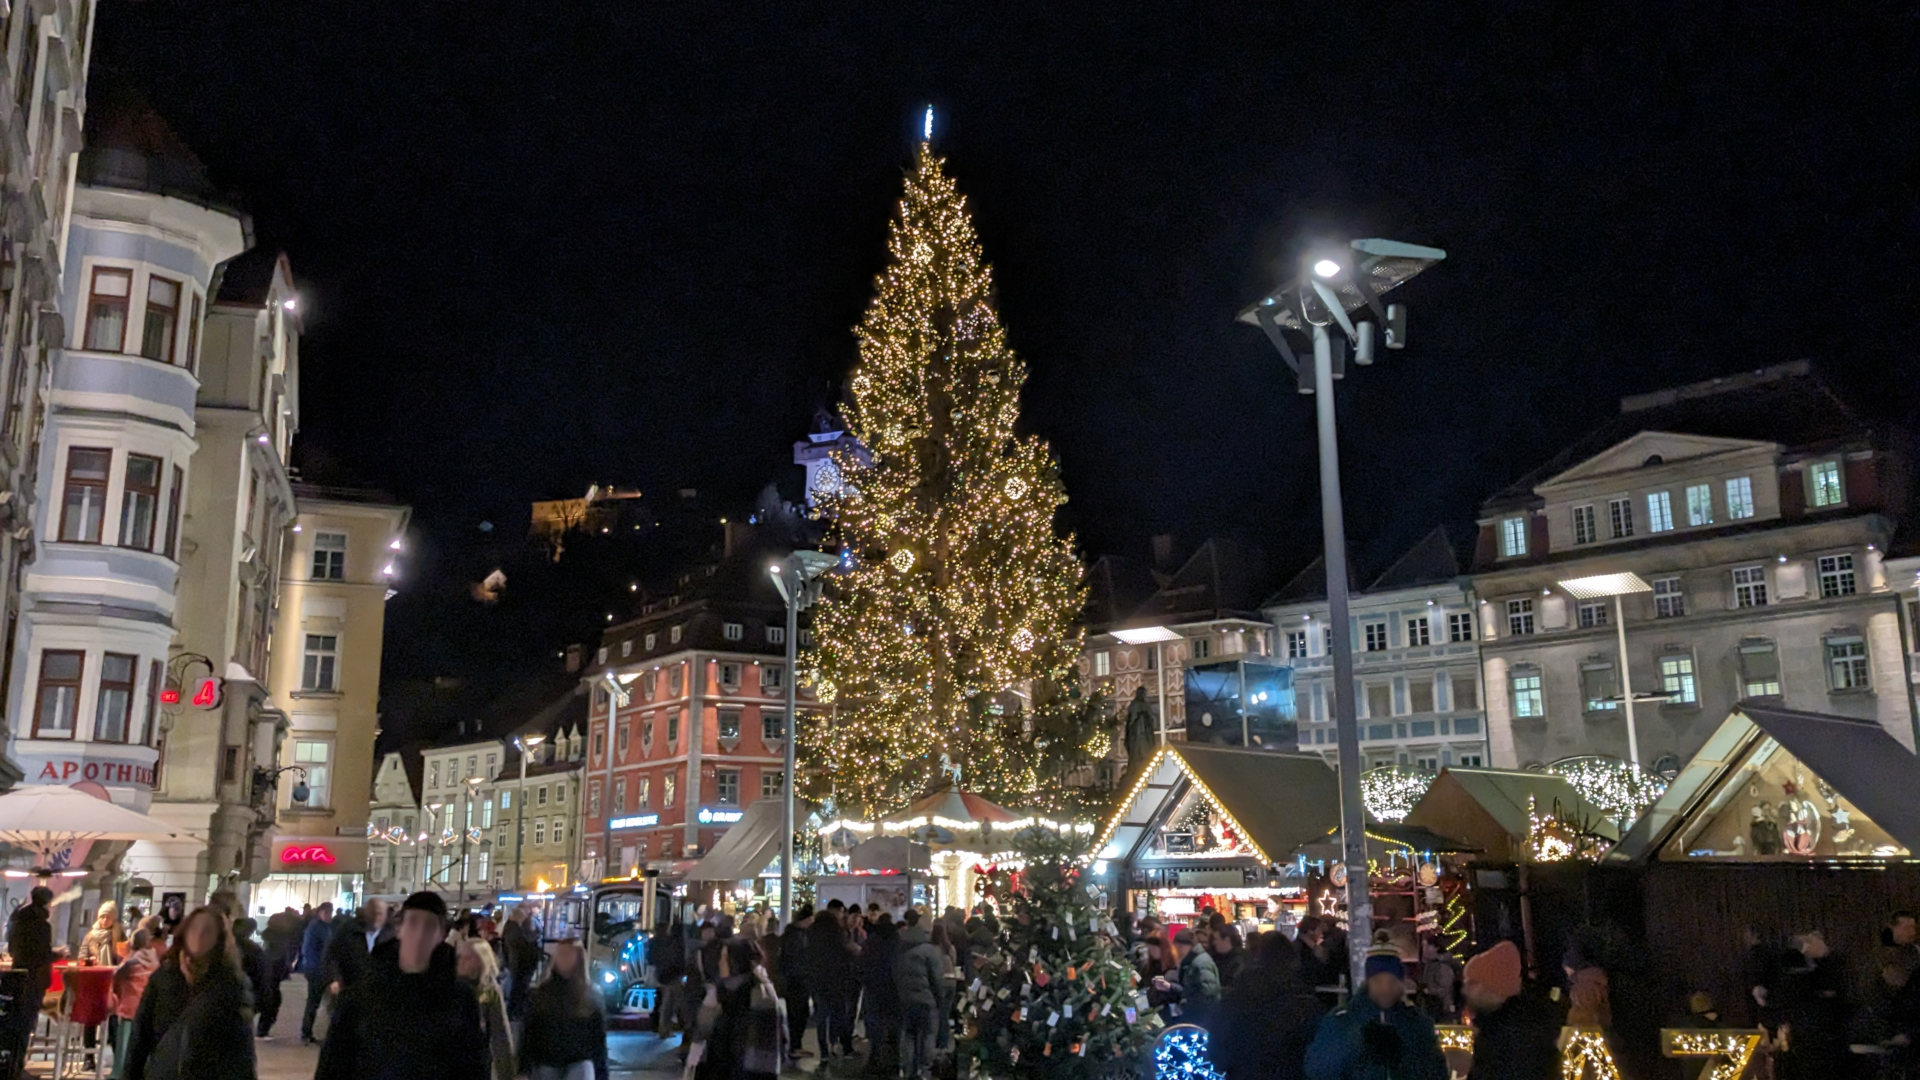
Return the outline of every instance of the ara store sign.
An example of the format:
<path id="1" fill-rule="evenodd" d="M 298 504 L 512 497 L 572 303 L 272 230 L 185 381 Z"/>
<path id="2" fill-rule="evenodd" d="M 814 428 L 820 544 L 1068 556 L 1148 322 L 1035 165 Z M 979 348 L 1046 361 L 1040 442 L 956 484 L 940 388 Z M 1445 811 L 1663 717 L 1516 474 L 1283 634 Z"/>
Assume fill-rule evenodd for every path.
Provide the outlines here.
<path id="1" fill-rule="evenodd" d="M 281 852 L 281 863 L 288 865 L 333 865 L 336 861 L 335 856 L 326 846 L 317 844 L 295 844 L 286 846 Z"/>
<path id="2" fill-rule="evenodd" d="M 699 824 L 730 824 L 739 822 L 744 816 L 744 811 L 737 808 L 715 808 L 703 807 L 697 812 L 696 819 Z"/>

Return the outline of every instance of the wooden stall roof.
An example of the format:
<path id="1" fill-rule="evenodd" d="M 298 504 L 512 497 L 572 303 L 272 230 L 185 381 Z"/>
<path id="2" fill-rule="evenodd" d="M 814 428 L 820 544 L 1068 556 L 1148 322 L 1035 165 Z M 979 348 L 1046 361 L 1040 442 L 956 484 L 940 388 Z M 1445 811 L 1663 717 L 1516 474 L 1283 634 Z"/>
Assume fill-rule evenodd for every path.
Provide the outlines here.
<path id="1" fill-rule="evenodd" d="M 1610 840 L 1618 839 L 1618 829 L 1600 808 L 1585 800 L 1565 778 L 1549 773 L 1486 769 L 1449 768 L 1444 769 L 1404 822 L 1460 839 L 1495 861 L 1525 861 L 1530 805 L 1543 814 L 1553 812 L 1556 806 L 1562 814 L 1579 820 Z"/>

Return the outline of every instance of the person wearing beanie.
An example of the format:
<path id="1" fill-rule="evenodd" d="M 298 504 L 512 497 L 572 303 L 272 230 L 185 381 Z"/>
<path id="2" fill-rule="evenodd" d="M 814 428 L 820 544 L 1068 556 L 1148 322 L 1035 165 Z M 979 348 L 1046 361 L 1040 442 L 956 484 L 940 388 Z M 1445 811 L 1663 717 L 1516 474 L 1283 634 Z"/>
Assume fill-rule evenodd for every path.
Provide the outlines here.
<path id="1" fill-rule="evenodd" d="M 1511 941 L 1503 941 L 1469 959 L 1463 971 L 1463 994 L 1475 1033 L 1473 1059 L 1467 1080 L 1552 1080 L 1560 1075 L 1560 1059 L 1557 1042 L 1561 1025 L 1547 1002 L 1523 993 L 1522 961 L 1520 951 Z"/>
<path id="2" fill-rule="evenodd" d="M 1431 1019 L 1406 1001 L 1405 963 L 1384 930 L 1377 933 L 1364 964 L 1365 984 L 1349 1003 L 1324 1018 L 1306 1054 L 1305 1071 L 1308 1080 L 1447 1080 L 1449 1073 Z"/>
<path id="3" fill-rule="evenodd" d="M 1192 928 L 1182 927 L 1173 935 L 1171 948 L 1176 967 L 1171 971 L 1154 978 L 1150 986 L 1159 993 L 1155 996 L 1164 1003 L 1163 1012 L 1169 1023 L 1188 1023 L 1206 1026 L 1221 998 L 1221 984 L 1218 968 L 1206 949 L 1196 947 L 1196 937 Z"/>
<path id="4" fill-rule="evenodd" d="M 344 994 L 320 1054 L 314 1080 L 474 1080 L 490 1076 L 491 1053 L 475 994 L 460 985 L 454 948 L 446 942 L 449 915 L 443 898 L 424 890 L 408 897 L 401 906 L 396 936 L 373 947 L 365 980 Z"/>

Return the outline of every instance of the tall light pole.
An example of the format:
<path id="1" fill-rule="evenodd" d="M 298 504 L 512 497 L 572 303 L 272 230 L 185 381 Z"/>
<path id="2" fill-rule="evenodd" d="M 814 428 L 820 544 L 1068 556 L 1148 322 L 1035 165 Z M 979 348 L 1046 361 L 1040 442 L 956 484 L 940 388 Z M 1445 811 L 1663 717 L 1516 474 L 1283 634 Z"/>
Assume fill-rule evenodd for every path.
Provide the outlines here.
<path id="1" fill-rule="evenodd" d="M 524 826 L 525 790 L 529 758 L 545 737 L 536 734 L 521 737 L 517 740 L 520 751 L 520 768 L 519 787 L 515 797 L 516 813 L 514 876 L 514 891 L 519 894 L 524 891 L 521 884 L 522 856 L 524 845 Z"/>
<path id="2" fill-rule="evenodd" d="M 1309 255 L 1299 277 L 1240 312 L 1238 320 L 1259 327 L 1299 378 L 1300 393 L 1315 395 L 1326 584 L 1329 604 L 1341 812 L 1342 852 L 1348 903 L 1350 978 L 1352 988 L 1363 985 L 1365 957 L 1372 929 L 1358 728 L 1355 707 L 1346 550 L 1338 457 L 1333 380 L 1344 377 L 1346 345 L 1351 342 L 1360 366 L 1374 362 L 1376 326 L 1384 326 L 1387 348 L 1404 348 L 1406 327 L 1403 305 L 1383 306 L 1379 297 L 1445 257 L 1444 250 L 1369 238 Z M 1296 356 L 1285 334 L 1289 331 L 1309 335 L 1313 348 L 1310 362 Z M 1330 327 L 1345 335 L 1335 340 Z"/>
<path id="3" fill-rule="evenodd" d="M 797 709 L 797 615 L 800 610 L 812 606 L 821 593 L 820 576 L 837 561 L 832 556 L 816 551 L 799 550 L 769 565 L 769 571 L 786 607 L 785 649 L 786 671 L 784 682 L 786 694 L 784 753 L 780 919 L 782 926 L 791 925 L 794 870 L 794 853 Z"/>
<path id="4" fill-rule="evenodd" d="M 608 722 L 604 749 L 605 759 L 601 810 L 603 814 L 603 842 L 600 864 L 602 880 L 611 876 L 613 806 L 612 802 L 613 774 L 618 708 L 631 702 L 631 693 L 626 687 L 634 676 L 620 677 L 610 669 L 602 672 L 602 681 L 609 694 Z"/>
<path id="5" fill-rule="evenodd" d="M 1559 586 L 1577 601 L 1612 599 L 1619 661 L 1621 695 L 1630 762 L 1636 771 L 1641 767 L 1634 707 L 1636 701 L 1665 701 L 1669 695 L 1659 694 L 1634 695 L 1631 684 L 1622 599 L 1626 595 L 1653 592 L 1652 586 L 1633 572 L 1597 575 L 1560 581 Z"/>

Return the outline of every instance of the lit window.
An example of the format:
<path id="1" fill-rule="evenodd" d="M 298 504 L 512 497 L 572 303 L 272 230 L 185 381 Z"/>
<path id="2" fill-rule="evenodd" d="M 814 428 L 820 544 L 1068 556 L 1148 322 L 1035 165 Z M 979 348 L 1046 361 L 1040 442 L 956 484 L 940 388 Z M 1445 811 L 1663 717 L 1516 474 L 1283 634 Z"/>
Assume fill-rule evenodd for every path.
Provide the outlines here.
<path id="1" fill-rule="evenodd" d="M 338 689 L 337 674 L 338 645 L 337 636 L 308 634 L 305 638 L 305 644 L 302 689 L 313 691 L 333 691 Z"/>
<path id="2" fill-rule="evenodd" d="M 429 762 L 428 782 L 427 786 L 431 789 L 439 787 L 440 769 L 440 765 L 439 761 Z"/>
<path id="3" fill-rule="evenodd" d="M 785 668 L 779 664 L 765 664 L 760 667 L 761 683 L 762 689 L 766 691 L 774 691 L 782 689 L 785 684 Z"/>
<path id="4" fill-rule="evenodd" d="M 1776 697 L 1781 696 L 1780 666 L 1776 647 L 1773 641 L 1761 639 L 1748 639 L 1740 644 L 1738 651 L 1743 698 Z"/>
<path id="5" fill-rule="evenodd" d="M 744 634 L 743 625 L 736 622 L 725 622 L 723 626 L 723 636 L 726 641 L 742 641 Z"/>
<path id="6" fill-rule="evenodd" d="M 1825 647 L 1831 690 L 1838 692 L 1847 691 L 1863 691 L 1871 689 L 1868 658 L 1863 639 L 1857 636 L 1826 638 Z"/>
<path id="7" fill-rule="evenodd" d="M 1507 601 L 1508 629 L 1511 636 L 1534 634 L 1534 607 L 1532 598 L 1522 598 Z"/>
<path id="8" fill-rule="evenodd" d="M 1503 519 L 1501 523 L 1501 553 L 1503 557 L 1514 557 L 1527 554 L 1526 520 L 1523 516 Z"/>
<path id="9" fill-rule="evenodd" d="M 1685 600 L 1681 578 L 1677 577 L 1656 578 L 1652 583 L 1656 617 L 1663 618 L 1679 617 L 1685 615 Z"/>
<path id="10" fill-rule="evenodd" d="M 481 805 L 481 818 L 480 827 L 489 829 L 494 826 L 494 815 L 495 807 L 493 802 L 490 798 Z"/>
<path id="11" fill-rule="evenodd" d="M 1751 607 L 1766 606 L 1768 599 L 1764 566 L 1734 568 L 1732 575 L 1736 607 Z"/>
<path id="12" fill-rule="evenodd" d="M 1821 598 L 1829 598 L 1853 595 L 1856 590 L 1853 554 L 1840 554 L 1820 557 L 1818 563 Z"/>
<path id="13" fill-rule="evenodd" d="M 1574 544 L 1586 544 L 1595 542 L 1598 538 L 1596 515 L 1594 506 L 1590 504 L 1572 507 Z"/>
<path id="14" fill-rule="evenodd" d="M 773 770 L 762 770 L 761 775 L 761 785 L 760 798 L 765 799 L 776 799 L 784 796 L 784 772 Z"/>
<path id="15" fill-rule="evenodd" d="M 312 580 L 344 580 L 344 565 L 348 538 L 346 534 L 331 532 L 316 532 L 313 539 Z"/>
<path id="16" fill-rule="evenodd" d="M 1195 659 L 1205 659 L 1209 657 L 1211 643 L 1209 638 L 1201 637 L 1190 640 L 1191 656 Z"/>
<path id="17" fill-rule="evenodd" d="M 552 819 L 551 825 L 552 843 L 556 846 L 564 845 L 564 819 L 557 817 Z"/>
<path id="18" fill-rule="evenodd" d="M 741 711 L 736 709 L 719 710 L 717 715 L 718 737 L 724 740 L 736 740 L 740 737 L 741 727 Z"/>
<path id="19" fill-rule="evenodd" d="M 679 739 L 681 712 L 677 709 L 668 710 L 667 719 L 667 731 L 666 736 L 669 747 L 676 745 Z"/>
<path id="20" fill-rule="evenodd" d="M 1448 622 L 1449 641 L 1453 643 L 1468 642 L 1474 640 L 1473 625 L 1473 615 L 1469 612 L 1449 614 Z"/>
<path id="21" fill-rule="evenodd" d="M 1713 524 L 1712 491 L 1711 486 L 1707 484 L 1699 484 L 1686 487 L 1688 523 L 1691 527 Z"/>
<path id="22" fill-rule="evenodd" d="M 138 454 L 129 454 L 123 486 L 122 516 L 119 546 L 147 551 L 153 547 L 163 463 L 156 457 Z"/>
<path id="23" fill-rule="evenodd" d="M 1687 654 L 1674 654 L 1660 657 L 1660 670 L 1663 690 L 1667 696 L 1669 705 L 1692 705 L 1698 703 L 1693 657 Z"/>
<path id="24" fill-rule="evenodd" d="M 88 310 L 85 346 L 88 350 L 119 353 L 124 351 L 131 291 L 132 271 L 127 269 L 95 268 Z"/>
<path id="25" fill-rule="evenodd" d="M 330 760 L 331 742 L 324 740 L 300 740 L 295 743 L 294 763 L 306 769 L 304 779 L 309 789 L 309 796 L 303 806 L 315 809 L 324 809 L 330 807 Z"/>
<path id="26" fill-rule="evenodd" d="M 1582 691 L 1585 711 L 1589 713 L 1619 710 L 1621 697 L 1614 663 L 1604 660 L 1594 660 L 1583 663 L 1580 670 Z"/>
<path id="27" fill-rule="evenodd" d="M 1615 539 L 1627 538 L 1634 535 L 1634 530 L 1631 500 L 1624 498 L 1609 500 L 1609 513 L 1611 537 Z"/>
<path id="28" fill-rule="evenodd" d="M 1111 655 L 1109 651 L 1102 650 L 1093 653 L 1093 673 L 1095 677 L 1111 675 Z"/>
<path id="29" fill-rule="evenodd" d="M 36 708 L 34 738 L 73 738 L 75 731 L 84 657 L 84 652 L 77 650 L 47 650 L 42 653 L 39 694 Z"/>
<path id="30" fill-rule="evenodd" d="M 111 449 L 69 448 L 59 539 L 66 542 L 100 543 L 112 456 Z"/>
<path id="31" fill-rule="evenodd" d="M 625 777 L 617 778 L 613 787 L 613 798 L 611 812 L 616 815 L 624 813 L 626 809 L 627 781 Z"/>
<path id="32" fill-rule="evenodd" d="M 1363 625 L 1365 652 L 1376 652 L 1385 651 L 1388 647 L 1388 639 L 1387 626 L 1386 622 L 1370 622 Z"/>
<path id="33" fill-rule="evenodd" d="M 477 865 L 477 880 L 484 882 L 488 879 L 489 863 L 489 857 L 490 853 L 483 850 L 476 855 Z"/>
<path id="34" fill-rule="evenodd" d="M 1305 658 L 1308 654 L 1308 637 L 1306 631 L 1286 631 L 1286 654 L 1289 659 L 1298 659 Z"/>
<path id="35" fill-rule="evenodd" d="M 96 703 L 96 722 L 94 740 L 106 742 L 127 742 L 138 657 L 109 652 L 104 654 L 100 675 Z"/>
<path id="36" fill-rule="evenodd" d="M 142 338 L 141 355 L 149 359 L 167 363 L 173 363 L 182 287 L 179 282 L 154 275 L 149 277 Z"/>
<path id="37" fill-rule="evenodd" d="M 740 774 L 738 770 L 723 770 L 716 771 L 716 797 L 719 804 L 729 806 L 739 805 L 739 788 Z"/>
<path id="38" fill-rule="evenodd" d="M 1647 497 L 1649 516 L 1649 530 L 1655 533 L 1668 531 L 1673 528 L 1670 493 L 1663 491 L 1650 493 Z"/>
<path id="39" fill-rule="evenodd" d="M 544 846 L 546 842 L 546 838 L 547 824 L 545 819 L 536 819 L 534 826 L 534 840 L 533 842 L 535 846 Z"/>
<path id="40" fill-rule="evenodd" d="M 1407 644 L 1411 647 L 1424 646 L 1430 645 L 1431 622 L 1423 616 L 1407 620 L 1406 625 Z"/>
<path id="41" fill-rule="evenodd" d="M 1577 620 L 1580 628 L 1595 628 L 1609 625 L 1608 601 L 1604 600 L 1580 601 L 1577 610 Z"/>
<path id="42" fill-rule="evenodd" d="M 1737 521 L 1755 516 L 1751 478 L 1746 476 L 1736 477 L 1725 481 L 1725 491 L 1729 517 Z"/>
<path id="43" fill-rule="evenodd" d="M 1843 501 L 1842 481 L 1838 461 L 1823 461 L 1813 465 L 1810 470 L 1812 490 L 1812 502 L 1815 507 L 1839 506 Z"/>
<path id="44" fill-rule="evenodd" d="M 650 800 L 651 778 L 647 776 L 642 776 L 637 779 L 636 787 L 637 795 L 636 804 L 638 808 L 646 808 L 650 806 Z"/>
<path id="45" fill-rule="evenodd" d="M 664 778 L 663 784 L 664 806 L 671 807 L 675 805 L 677 790 L 677 773 L 668 773 Z"/>
<path id="46" fill-rule="evenodd" d="M 1521 718 L 1535 718 L 1544 716 L 1544 705 L 1540 673 L 1535 669 L 1516 669 L 1510 677 L 1514 715 Z"/>

